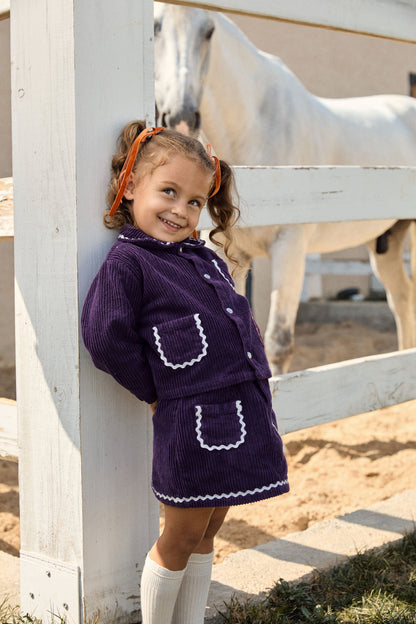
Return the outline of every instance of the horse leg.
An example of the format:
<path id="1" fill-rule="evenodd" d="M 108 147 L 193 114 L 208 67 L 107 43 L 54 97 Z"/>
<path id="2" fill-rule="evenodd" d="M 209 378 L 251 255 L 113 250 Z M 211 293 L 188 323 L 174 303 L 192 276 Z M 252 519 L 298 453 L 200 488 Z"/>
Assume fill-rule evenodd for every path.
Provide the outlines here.
<path id="1" fill-rule="evenodd" d="M 388 248 L 385 254 L 376 254 L 376 241 L 372 241 L 366 244 L 369 250 L 371 266 L 375 274 L 380 280 L 385 288 L 388 304 L 395 318 L 399 350 L 416 346 L 415 315 L 415 304 L 414 285 L 411 278 L 407 274 L 403 260 L 403 246 L 411 221 L 407 220 L 401 220 L 396 222 L 390 230 L 388 241 Z"/>
<path id="2" fill-rule="evenodd" d="M 277 237 L 271 245 L 270 250 L 272 269 L 272 286 L 269 316 L 265 334 L 265 348 L 273 376 L 288 372 L 294 346 L 294 329 L 303 283 L 305 267 L 305 257 L 307 249 L 307 235 L 308 227 L 303 225 L 294 225 L 292 226 L 283 226 L 279 229 Z"/>

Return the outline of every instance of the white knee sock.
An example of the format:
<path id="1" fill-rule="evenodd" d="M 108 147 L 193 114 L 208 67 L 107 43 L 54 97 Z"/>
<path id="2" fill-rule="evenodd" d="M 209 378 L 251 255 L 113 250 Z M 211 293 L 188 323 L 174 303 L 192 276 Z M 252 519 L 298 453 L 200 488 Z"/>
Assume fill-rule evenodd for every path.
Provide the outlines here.
<path id="1" fill-rule="evenodd" d="M 205 611 L 210 583 L 214 551 L 208 554 L 199 554 L 195 553 L 190 556 L 185 572 L 177 599 L 172 620 L 172 624 L 203 624 Z"/>
<path id="2" fill-rule="evenodd" d="M 172 615 L 177 597 L 186 568 L 184 570 L 172 571 L 164 568 L 152 560 L 148 555 L 146 559 L 141 579 L 141 600 L 142 624 L 171 624 Z"/>

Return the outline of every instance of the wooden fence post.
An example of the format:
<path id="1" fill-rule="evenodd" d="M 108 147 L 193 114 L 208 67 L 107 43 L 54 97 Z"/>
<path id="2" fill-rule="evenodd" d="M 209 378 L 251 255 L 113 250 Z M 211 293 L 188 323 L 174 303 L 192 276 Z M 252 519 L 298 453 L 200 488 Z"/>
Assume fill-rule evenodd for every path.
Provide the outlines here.
<path id="1" fill-rule="evenodd" d="M 15 217 L 17 380 L 19 423 L 19 477 L 21 492 L 21 609 L 49 621 L 51 612 L 78 624 L 99 620 L 100 624 L 138 622 L 140 574 L 147 549 L 158 532 L 158 508 L 150 491 L 151 429 L 150 409 L 121 388 L 109 376 L 94 369 L 79 337 L 79 314 L 88 286 L 115 237 L 101 225 L 110 161 L 117 135 L 126 121 L 145 117 L 150 124 L 154 119 L 152 44 L 153 34 L 153 1 L 75 0 L 11 0 L 11 18 L 13 138 L 13 161 Z"/>

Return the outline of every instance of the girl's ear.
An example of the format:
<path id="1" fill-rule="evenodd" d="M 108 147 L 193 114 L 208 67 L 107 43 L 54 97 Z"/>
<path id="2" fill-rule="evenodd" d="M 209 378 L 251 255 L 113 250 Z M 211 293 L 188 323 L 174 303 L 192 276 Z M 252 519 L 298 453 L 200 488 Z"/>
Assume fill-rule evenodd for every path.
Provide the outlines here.
<path id="1" fill-rule="evenodd" d="M 133 173 L 131 173 L 127 182 L 126 187 L 124 192 L 124 196 L 127 200 L 131 200 L 133 199 L 135 186 L 134 180 Z"/>

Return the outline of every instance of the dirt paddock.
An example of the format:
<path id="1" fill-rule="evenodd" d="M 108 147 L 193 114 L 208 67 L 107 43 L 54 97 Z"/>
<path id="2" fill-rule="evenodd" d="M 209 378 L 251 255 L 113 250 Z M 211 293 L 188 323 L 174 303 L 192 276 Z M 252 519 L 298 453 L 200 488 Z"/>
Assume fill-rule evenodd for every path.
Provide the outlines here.
<path id="1" fill-rule="evenodd" d="M 286 435 L 284 440 L 289 452 L 288 462 L 291 492 L 283 496 L 252 504 L 232 508 L 217 539 L 216 548 L 216 563 L 220 562 L 230 553 L 275 539 L 291 532 L 303 530 L 315 522 L 334 517 L 385 499 L 399 492 L 416 487 L 416 400 L 406 403 Z M 351 358 L 396 350 L 396 338 L 394 332 L 382 332 L 350 322 L 322 324 L 306 323 L 297 327 L 296 352 L 292 365 L 292 371 Z M 19 551 L 19 517 L 17 464 L 0 461 L 0 549 L 18 557 Z M 12 397 L 10 380 L 4 379 L 4 385 L 0 387 L 0 396 Z"/>

